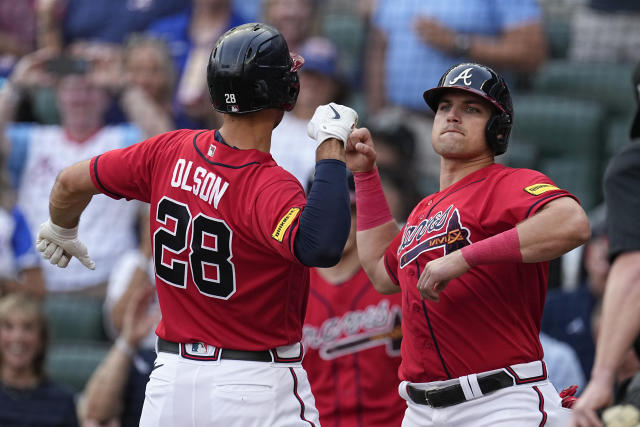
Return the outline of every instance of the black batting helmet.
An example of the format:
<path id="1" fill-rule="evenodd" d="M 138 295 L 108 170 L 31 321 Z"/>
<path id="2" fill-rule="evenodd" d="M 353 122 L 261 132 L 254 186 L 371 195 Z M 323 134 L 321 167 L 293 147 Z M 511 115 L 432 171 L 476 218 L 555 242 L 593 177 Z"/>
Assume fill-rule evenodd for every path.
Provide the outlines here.
<path id="1" fill-rule="evenodd" d="M 426 102 L 433 111 L 437 111 L 440 99 L 445 91 L 449 89 L 455 89 L 464 90 L 480 96 L 490 102 L 495 108 L 495 112 L 487 122 L 485 134 L 489 145 L 496 155 L 502 154 L 506 151 L 513 121 L 513 107 L 509 90 L 503 78 L 490 68 L 481 64 L 471 63 L 462 63 L 452 67 L 443 74 L 437 86 L 424 92 L 423 96 Z"/>
<path id="2" fill-rule="evenodd" d="M 232 28 L 220 37 L 211 53 L 207 69 L 207 81 L 214 110 L 224 113 L 247 113 L 269 108 L 276 108 L 288 111 L 295 106 L 299 90 L 299 82 L 297 71 L 304 61 L 300 56 L 290 54 L 286 41 L 279 31 L 273 27 L 262 23 L 249 23 Z"/>

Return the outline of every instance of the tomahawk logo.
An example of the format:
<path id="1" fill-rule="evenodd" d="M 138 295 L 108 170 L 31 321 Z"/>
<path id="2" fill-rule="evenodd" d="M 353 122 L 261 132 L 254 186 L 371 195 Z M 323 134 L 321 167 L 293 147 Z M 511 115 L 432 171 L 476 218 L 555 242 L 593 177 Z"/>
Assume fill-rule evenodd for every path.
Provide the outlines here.
<path id="1" fill-rule="evenodd" d="M 452 80 L 449 81 L 449 84 L 454 85 L 458 80 L 462 79 L 465 86 L 470 86 L 472 82 L 471 83 L 471 79 L 472 75 L 470 71 L 473 69 L 470 67 L 461 72 L 459 75 Z M 469 79 L 469 81 L 466 80 Z"/>

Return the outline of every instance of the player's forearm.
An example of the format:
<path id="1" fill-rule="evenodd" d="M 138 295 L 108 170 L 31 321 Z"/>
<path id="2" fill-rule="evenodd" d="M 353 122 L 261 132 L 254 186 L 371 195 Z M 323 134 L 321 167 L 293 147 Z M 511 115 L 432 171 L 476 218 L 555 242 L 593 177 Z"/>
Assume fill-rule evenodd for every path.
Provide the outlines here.
<path id="1" fill-rule="evenodd" d="M 90 379 L 86 388 L 84 405 L 85 409 L 84 414 L 84 418 L 103 422 L 119 416 L 121 411 L 122 405 L 123 393 L 131 363 L 131 357 L 114 345 L 111 350 L 103 362 L 96 370 Z"/>
<path id="2" fill-rule="evenodd" d="M 387 273 L 384 262 L 384 255 L 388 247 L 400 230 L 394 220 L 373 228 L 357 232 L 356 236 L 358 251 L 358 255 L 362 266 L 377 291 L 384 294 L 388 294 L 398 292 L 399 288 L 392 282 Z"/>
<path id="3" fill-rule="evenodd" d="M 481 62 L 492 64 L 493 66 L 509 68 L 521 71 L 535 71 L 547 58 L 547 50 L 541 23 L 533 22 L 511 30 L 498 39 L 490 37 L 472 36 L 469 53 L 470 57 Z"/>
<path id="4" fill-rule="evenodd" d="M 634 251 L 619 256 L 615 261 L 609 273 L 605 290 L 600 328 L 600 332 L 597 338 L 597 345 L 596 356 L 591 376 L 605 376 L 612 384 L 614 373 L 620 365 L 626 352 L 630 349 L 633 341 L 640 331 L 640 287 L 637 280 L 640 276 L 640 251 Z"/>
<path id="5" fill-rule="evenodd" d="M 299 221 L 300 223 L 294 242 L 294 252 L 299 261 L 308 267 L 329 267 L 338 263 L 348 237 L 351 223 L 349 199 L 347 189 L 345 164 L 330 157 L 317 163 L 313 183 Z"/>
<path id="6" fill-rule="evenodd" d="M 92 183 L 89 171 L 89 159 L 65 168 L 57 177 L 50 195 L 49 206 L 50 217 L 52 222 L 60 227 L 69 228 L 73 228 L 78 224 L 80 216 L 90 201 L 93 195 L 99 192 Z"/>
<path id="7" fill-rule="evenodd" d="M 326 159 L 332 159 L 339 160 L 346 163 L 346 160 L 343 142 L 335 138 L 329 138 L 321 143 L 318 147 L 316 151 L 316 162 Z"/>
<path id="8" fill-rule="evenodd" d="M 530 263 L 548 261 L 556 258 L 586 242 L 590 237 L 590 229 L 588 219 L 584 211 L 576 201 L 568 197 L 561 197 L 550 202 L 536 214 L 517 225 L 521 253 L 523 262 Z"/>
<path id="9" fill-rule="evenodd" d="M 124 89 L 120 99 L 120 103 L 129 121 L 137 125 L 143 131 L 145 139 L 174 129 L 173 120 L 167 112 L 163 110 L 155 103 L 151 99 L 141 88 L 131 86 Z"/>

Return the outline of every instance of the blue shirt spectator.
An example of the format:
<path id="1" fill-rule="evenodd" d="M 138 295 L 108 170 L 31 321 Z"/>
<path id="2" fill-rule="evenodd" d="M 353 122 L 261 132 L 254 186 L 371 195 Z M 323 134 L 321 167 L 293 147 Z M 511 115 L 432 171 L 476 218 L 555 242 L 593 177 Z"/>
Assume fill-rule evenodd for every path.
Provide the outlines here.
<path id="1" fill-rule="evenodd" d="M 50 381 L 45 381 L 34 388 L 28 389 L 22 389 L 14 388 L 4 384 L 0 386 L 0 424 L 4 427 L 22 427 L 26 426 L 55 427 L 63 426 L 68 427 L 77 427 L 78 423 L 73 394 L 68 388 Z"/>
<path id="2" fill-rule="evenodd" d="M 150 34 L 166 39 L 179 76 L 181 75 L 184 70 L 190 50 L 194 47 L 194 42 L 190 35 L 189 28 L 193 12 L 193 8 L 189 8 L 169 16 L 158 20 L 150 25 L 147 30 Z M 246 18 L 242 16 L 236 11 L 231 11 L 230 18 L 225 30 L 247 22 Z M 216 35 L 212 41 L 215 42 L 219 35 Z"/>
<path id="3" fill-rule="evenodd" d="M 414 27 L 416 17 L 426 17 L 435 19 L 442 25 L 458 34 L 497 37 L 506 30 L 541 19 L 541 12 L 535 0 L 451 0 L 446 2 L 435 0 L 381 0 L 373 16 L 373 24 L 386 35 L 387 43 L 386 55 L 384 69 L 387 102 L 423 112 L 429 110 L 422 97 L 424 89 L 436 86 L 443 71 L 467 58 L 446 52 L 424 42 L 419 36 Z"/>
<path id="4" fill-rule="evenodd" d="M 63 41 L 67 44 L 76 40 L 86 40 L 121 44 L 130 33 L 145 30 L 149 24 L 165 16 L 176 13 L 185 8 L 185 2 L 180 0 L 66 0 L 62 22 Z"/>

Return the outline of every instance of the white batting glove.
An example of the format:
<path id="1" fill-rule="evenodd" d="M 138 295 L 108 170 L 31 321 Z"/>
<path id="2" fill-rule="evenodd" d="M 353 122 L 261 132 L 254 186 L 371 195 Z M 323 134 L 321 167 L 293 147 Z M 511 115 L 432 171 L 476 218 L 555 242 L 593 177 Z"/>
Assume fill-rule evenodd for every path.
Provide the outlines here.
<path id="1" fill-rule="evenodd" d="M 356 111 L 348 107 L 333 103 L 329 103 L 331 104 L 318 106 L 307 126 L 307 132 L 309 136 L 317 141 L 318 145 L 329 138 L 335 138 L 342 141 L 346 147 L 346 143 L 351 132 L 356 126 L 358 118 Z"/>
<path id="2" fill-rule="evenodd" d="M 36 242 L 36 247 L 38 251 L 42 253 L 43 258 L 49 260 L 51 264 L 64 268 L 68 265 L 71 258 L 75 256 L 81 263 L 91 270 L 95 270 L 95 263 L 89 256 L 86 246 L 78 240 L 78 226 L 70 229 L 61 227 L 52 223 L 50 219 L 41 224 Z"/>

